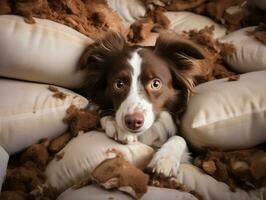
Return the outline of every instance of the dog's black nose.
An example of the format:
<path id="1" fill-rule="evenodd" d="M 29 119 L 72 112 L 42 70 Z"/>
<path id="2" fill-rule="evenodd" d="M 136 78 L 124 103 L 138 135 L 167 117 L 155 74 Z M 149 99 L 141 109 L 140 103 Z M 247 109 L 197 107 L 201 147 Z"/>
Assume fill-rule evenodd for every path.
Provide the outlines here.
<path id="1" fill-rule="evenodd" d="M 134 131 L 140 129 L 143 125 L 144 121 L 144 117 L 142 113 L 138 112 L 134 112 L 136 113 L 126 115 L 125 118 L 125 123 L 128 129 L 129 127 L 129 129 Z"/>

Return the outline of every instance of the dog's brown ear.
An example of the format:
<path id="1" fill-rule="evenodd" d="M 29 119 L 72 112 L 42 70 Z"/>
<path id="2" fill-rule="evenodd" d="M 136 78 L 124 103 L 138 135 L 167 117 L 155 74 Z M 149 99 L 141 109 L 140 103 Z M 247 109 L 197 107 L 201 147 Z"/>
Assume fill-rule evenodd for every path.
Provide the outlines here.
<path id="1" fill-rule="evenodd" d="M 178 101 L 179 115 L 182 115 L 189 99 L 192 93 L 194 85 L 198 83 L 209 73 L 205 65 L 206 61 L 205 56 L 206 53 L 198 45 L 191 41 L 178 36 L 176 33 L 168 32 L 160 34 L 156 42 L 154 52 L 163 59 L 167 62 L 172 74 L 173 80 L 173 84 L 174 88 L 178 91 Z"/>
<path id="2" fill-rule="evenodd" d="M 204 77 L 209 73 L 208 67 L 205 66 L 206 61 L 205 56 L 206 58 L 206 53 L 203 49 L 193 42 L 187 39 L 180 37 L 175 33 L 169 32 L 160 34 L 156 42 L 155 48 L 154 52 L 168 62 L 171 69 L 175 75 L 180 81 L 181 78 L 183 83 L 184 82 L 189 89 L 192 89 L 193 85 L 199 80 Z"/>
<path id="3" fill-rule="evenodd" d="M 103 38 L 96 41 L 92 44 L 88 46 L 81 58 L 80 65 L 81 69 L 85 69 L 87 72 L 86 82 L 82 91 L 87 97 L 93 100 L 98 104 L 102 104 L 103 99 L 107 99 L 104 97 L 105 93 L 105 89 L 107 84 L 106 79 L 106 73 L 108 70 L 108 63 L 117 56 L 121 55 L 121 52 L 126 48 L 127 44 L 123 36 L 119 33 L 112 32 L 108 32 Z"/>

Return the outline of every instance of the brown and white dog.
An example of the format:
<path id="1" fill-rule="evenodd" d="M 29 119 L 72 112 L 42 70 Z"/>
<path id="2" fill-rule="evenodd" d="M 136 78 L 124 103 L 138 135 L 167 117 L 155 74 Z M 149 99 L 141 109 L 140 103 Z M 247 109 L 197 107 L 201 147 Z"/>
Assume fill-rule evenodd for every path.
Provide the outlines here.
<path id="1" fill-rule="evenodd" d="M 181 136 L 176 136 L 178 117 L 184 110 L 195 80 L 205 75 L 197 61 L 204 59 L 204 55 L 198 47 L 190 41 L 178 38 L 174 33 L 162 34 L 157 40 L 154 48 L 141 48 L 130 46 L 120 34 L 116 33 L 109 33 L 105 38 L 96 42 L 88 47 L 82 59 L 83 67 L 87 68 L 88 72 L 88 81 L 86 90 L 89 98 L 95 101 L 101 108 L 104 114 L 101 119 L 101 124 L 103 128 L 108 136 L 124 143 L 130 143 L 138 140 L 152 146 L 160 147 L 148 166 L 154 173 L 161 174 L 168 177 L 177 175 L 180 162 L 188 162 L 189 156 L 185 140 Z"/>

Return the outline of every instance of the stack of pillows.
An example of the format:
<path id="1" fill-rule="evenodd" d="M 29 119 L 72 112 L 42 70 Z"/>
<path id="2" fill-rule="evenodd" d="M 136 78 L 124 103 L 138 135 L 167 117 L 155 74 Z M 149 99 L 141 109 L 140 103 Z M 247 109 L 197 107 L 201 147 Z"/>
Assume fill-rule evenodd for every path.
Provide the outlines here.
<path id="1" fill-rule="evenodd" d="M 26 24 L 22 17 L 11 15 L 0 15 L 0 22 L 0 161 L 0 190 L 5 176 L 8 159 L 8 155 L 12 155 L 20 151 L 44 138 L 52 139 L 64 133 L 68 127 L 62 122 L 67 109 L 72 105 L 81 108 L 87 107 L 89 102 L 86 98 L 72 91 L 81 87 L 85 80 L 86 72 L 78 69 L 78 62 L 84 50 L 93 40 L 66 26 L 45 19 L 37 19 L 35 24 Z M 225 58 L 226 63 L 236 72 L 241 73 L 239 81 L 229 82 L 225 79 L 211 81 L 200 85 L 195 88 L 195 93 L 190 101 L 186 112 L 182 119 L 181 132 L 188 142 L 198 149 L 208 146 L 221 148 L 226 150 L 248 148 L 252 147 L 266 141 L 266 46 L 252 37 L 246 34 L 246 30 L 252 30 L 256 27 L 250 27 L 236 31 L 226 35 L 226 29 L 208 18 L 188 12 L 167 12 L 166 15 L 170 21 L 170 29 L 179 32 L 195 29 L 200 29 L 211 25 L 215 26 L 214 36 L 221 41 L 232 43 L 236 46 L 236 52 L 232 55 Z M 62 151 L 65 155 L 60 161 L 52 160 L 46 168 L 47 184 L 57 188 L 62 193 L 58 199 L 86 199 L 89 195 L 93 199 L 107 199 L 111 194 L 118 199 L 130 198 L 119 192 L 108 192 L 94 186 L 88 186 L 75 191 L 69 188 L 83 177 L 88 175 L 97 165 L 110 156 L 106 152 L 110 149 L 115 148 L 122 152 L 125 158 L 133 164 L 139 167 L 144 166 L 154 153 L 152 148 L 140 143 L 128 145 L 121 145 L 108 138 L 101 132 L 82 134 L 71 140 Z M 266 194 L 264 189 L 247 192 L 240 190 L 232 193 L 228 186 L 203 173 L 193 165 L 182 164 L 180 170 L 178 181 L 201 194 L 208 200 L 233 200 L 264 199 Z M 140 1 L 108 0 L 109 6 L 119 14 L 126 26 L 145 15 L 146 11 Z M 182 199 L 196 199 L 192 195 L 174 190 L 150 187 L 142 199 L 175 199 L 176 195 Z M 48 85 L 55 85 L 67 96 L 63 99 L 54 98 L 53 93 L 48 89 Z M 145 45 L 153 45 L 157 36 L 145 41 Z"/>

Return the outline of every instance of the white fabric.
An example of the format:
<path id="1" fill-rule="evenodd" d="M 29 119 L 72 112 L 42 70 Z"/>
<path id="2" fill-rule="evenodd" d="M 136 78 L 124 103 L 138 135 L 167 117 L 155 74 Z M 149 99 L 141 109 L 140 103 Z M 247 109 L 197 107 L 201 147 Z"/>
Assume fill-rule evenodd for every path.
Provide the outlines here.
<path id="1" fill-rule="evenodd" d="M 247 35 L 247 31 L 250 31 L 254 29 L 254 27 L 248 27 L 236 31 L 229 34 L 222 38 L 221 39 L 222 42 L 226 42 L 231 43 L 235 46 L 236 50 L 236 52 L 231 55 L 226 57 L 225 60 L 231 68 L 237 72 L 242 73 L 261 70 L 266 70 L 266 45 L 256 39 L 252 36 Z"/>
<path id="2" fill-rule="evenodd" d="M 195 147 L 200 148 L 205 146 L 214 147 L 218 147 L 224 149 L 232 149 L 249 148 L 261 143 L 266 142 L 266 136 L 265 132 L 266 128 L 266 71 L 262 71 L 258 72 L 253 72 L 241 75 L 239 80 L 229 82 L 225 79 L 211 81 L 200 85 L 195 88 L 195 92 L 190 101 L 181 123 L 182 133 L 185 138 Z"/>
<path id="3" fill-rule="evenodd" d="M 126 26 L 128 26 L 138 19 L 145 16 L 146 12 L 146 9 L 144 5 L 141 0 L 107 0 L 107 2 L 110 8 L 111 8 L 118 13 L 118 15 L 122 18 L 123 22 Z"/>
<path id="4" fill-rule="evenodd" d="M 134 199 L 132 198 L 128 195 L 119 191 L 116 191 L 106 190 L 94 185 L 90 185 L 76 190 L 70 188 L 61 194 L 57 199 L 58 200 L 106 200 L 110 199 L 119 200 L 130 200 Z M 148 187 L 148 191 L 144 194 L 141 200 L 164 200 L 162 199 L 169 200 L 198 200 L 194 196 L 188 193 L 182 192 L 177 190 L 162 188 L 152 187 Z"/>
<path id="5" fill-rule="evenodd" d="M 184 31 L 188 31 L 194 29 L 199 30 L 204 28 L 204 27 L 213 25 L 215 26 L 214 35 L 215 38 L 219 38 L 225 35 L 226 33 L 226 28 L 221 25 L 218 24 L 209 18 L 204 16 L 195 14 L 190 12 L 181 11 L 179 12 L 163 12 L 170 21 L 169 29 L 172 30 L 177 33 L 181 33 Z M 137 44 L 144 46 L 154 46 L 157 38 L 160 35 L 157 33 L 151 33 L 150 36 L 143 41 Z"/>
<path id="6" fill-rule="evenodd" d="M 67 129 L 67 125 L 62 122 L 65 115 L 65 111 L 73 104 L 80 108 L 84 108 L 88 105 L 88 101 L 83 97 L 68 90 L 61 88 L 57 88 L 68 96 L 63 100 L 53 97 L 53 93 L 48 89 L 48 85 L 19 81 L 8 79 L 0 79 L 0 146 L 1 144 L 10 155 L 17 152 L 28 146 L 37 142 L 43 138 L 53 138 L 63 133 Z"/>
<path id="7" fill-rule="evenodd" d="M 115 156 L 115 153 L 108 153 L 108 150 L 114 149 L 122 153 L 126 160 L 138 167 L 142 167 L 147 165 L 153 154 L 153 149 L 146 145 L 139 143 L 128 145 L 124 145 L 117 142 L 107 137 L 104 133 L 94 131 L 83 134 L 81 134 L 77 137 L 71 140 L 59 153 L 64 152 L 64 155 L 62 159 L 58 161 L 55 159 L 50 162 L 46 168 L 47 184 L 51 185 L 55 187 L 60 191 L 64 190 L 69 187 L 87 177 L 89 177 L 90 173 L 103 161 L 108 158 Z"/>
<path id="8" fill-rule="evenodd" d="M 184 184 L 190 188 L 190 189 L 194 190 L 203 196 L 205 200 L 264 200 L 263 195 L 266 195 L 266 193 L 264 189 L 259 190 L 255 190 L 248 192 L 248 193 L 242 190 L 238 189 L 237 188 L 236 192 L 231 192 L 229 188 L 225 183 L 217 181 L 217 180 L 210 176 L 204 173 L 202 173 L 202 171 L 196 167 L 190 164 L 181 164 L 180 169 L 179 175 L 177 179 L 180 182 Z"/>
<path id="9" fill-rule="evenodd" d="M 0 193 L 1 191 L 2 185 L 5 179 L 7 166 L 8 162 L 9 156 L 5 150 L 0 146 Z"/>
<path id="10" fill-rule="evenodd" d="M 215 29 L 214 32 L 214 36 L 215 38 L 219 38 L 225 35 L 226 33 L 226 28 L 221 25 L 218 24 L 211 19 L 207 17 L 200 15 L 192 13 L 192 12 L 181 11 L 179 12 L 166 12 L 164 13 L 170 21 L 171 22 L 169 28 L 170 29 L 174 30 L 175 32 L 180 33 L 184 31 L 188 31 L 192 29 L 194 29 L 199 30 L 205 28 L 203 27 L 214 25 Z"/>
<path id="11" fill-rule="evenodd" d="M 33 24 L 27 24 L 22 17 L 11 15 L 2 15 L 0 18 L 0 76 L 2 76 L 19 79 L 46 83 L 53 84 L 69 88 L 78 88 L 83 84 L 85 76 L 85 71 L 81 71 L 77 69 L 78 62 L 82 53 L 88 44 L 92 43 L 92 40 L 71 28 L 49 20 L 39 19 L 35 19 L 37 23 Z"/>

